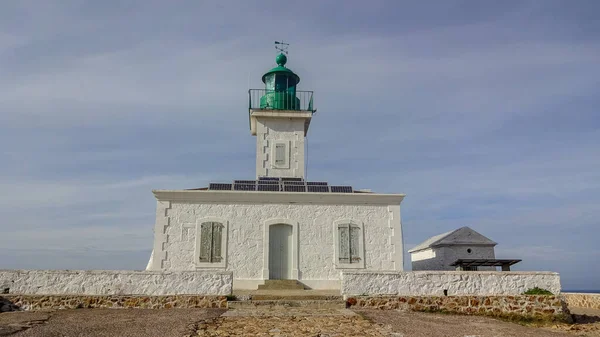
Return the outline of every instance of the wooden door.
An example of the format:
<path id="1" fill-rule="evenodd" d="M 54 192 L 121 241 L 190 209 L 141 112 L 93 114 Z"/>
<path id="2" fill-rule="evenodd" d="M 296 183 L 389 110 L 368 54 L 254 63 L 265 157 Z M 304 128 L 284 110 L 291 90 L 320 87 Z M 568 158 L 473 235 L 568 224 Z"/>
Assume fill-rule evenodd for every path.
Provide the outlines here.
<path id="1" fill-rule="evenodd" d="M 291 279 L 292 257 L 292 239 L 293 235 L 292 226 L 284 224 L 278 224 L 276 225 L 271 225 L 269 229 L 269 279 Z"/>

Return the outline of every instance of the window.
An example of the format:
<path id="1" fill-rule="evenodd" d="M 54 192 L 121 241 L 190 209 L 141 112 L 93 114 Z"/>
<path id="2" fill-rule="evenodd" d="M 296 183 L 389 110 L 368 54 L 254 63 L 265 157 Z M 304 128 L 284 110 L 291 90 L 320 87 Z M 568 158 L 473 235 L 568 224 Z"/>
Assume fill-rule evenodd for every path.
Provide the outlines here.
<path id="1" fill-rule="evenodd" d="M 275 159 L 275 163 L 277 166 L 281 166 L 285 164 L 285 144 L 281 143 L 277 144 L 276 143 L 275 154 L 276 152 Z"/>
<path id="2" fill-rule="evenodd" d="M 341 220 L 334 223 L 335 247 L 334 245 L 335 252 L 334 256 L 336 268 L 352 268 L 357 269 L 365 267 L 363 240 L 363 228 L 361 224 L 354 222 Z"/>
<path id="3" fill-rule="evenodd" d="M 289 77 L 284 75 L 277 75 L 275 81 L 275 91 L 283 91 L 288 89 L 289 85 Z"/>
<path id="4" fill-rule="evenodd" d="M 339 246 L 339 254 L 338 258 L 340 263 L 358 263 L 361 259 L 358 253 L 359 249 L 358 245 L 359 239 L 360 227 L 352 224 L 343 224 L 338 226 L 340 243 Z"/>
<path id="5" fill-rule="evenodd" d="M 463 271 L 477 271 L 478 269 L 478 267 L 476 266 L 465 266 L 464 268 L 463 266 Z"/>
<path id="6" fill-rule="evenodd" d="M 275 89 L 275 74 L 270 74 L 266 76 L 265 77 L 265 87 L 267 91 L 271 90 L 271 91 Z"/>
<path id="7" fill-rule="evenodd" d="M 288 151 L 289 153 L 288 141 L 275 141 L 273 145 L 274 146 L 272 150 L 272 156 L 273 160 L 272 165 L 275 168 L 289 168 L 289 158 Z"/>
<path id="8" fill-rule="evenodd" d="M 222 253 L 222 239 L 224 227 L 222 223 L 216 222 L 205 222 L 201 224 L 200 239 L 199 262 L 208 263 L 219 263 L 223 260 Z"/>

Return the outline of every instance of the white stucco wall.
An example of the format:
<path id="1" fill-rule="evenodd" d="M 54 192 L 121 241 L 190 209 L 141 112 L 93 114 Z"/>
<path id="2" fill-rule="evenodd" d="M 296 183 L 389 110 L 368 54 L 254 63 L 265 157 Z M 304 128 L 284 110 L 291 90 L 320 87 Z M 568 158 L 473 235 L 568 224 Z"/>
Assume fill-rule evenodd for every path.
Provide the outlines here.
<path id="1" fill-rule="evenodd" d="M 268 267 L 268 254 L 265 250 L 269 243 L 265 239 L 265 226 L 269 224 L 283 223 L 295 226 L 297 249 L 294 253 L 297 257 L 297 278 L 310 287 L 319 288 L 339 287 L 340 271 L 335 265 L 334 223 L 345 220 L 363 223 L 364 257 L 364 269 L 369 270 L 403 270 L 403 255 L 400 216 L 400 205 L 350 205 L 271 203 L 259 204 L 237 203 L 190 203 L 159 201 L 157 211 L 157 224 L 155 228 L 155 241 L 152 266 L 151 270 L 196 270 L 195 259 L 196 226 L 207 218 L 216 219 L 227 222 L 228 232 L 226 263 L 223 270 L 232 271 L 237 284 L 243 286 L 242 280 L 261 281 L 269 277 L 263 273 Z M 263 282 L 249 282 L 251 288 Z M 317 201 L 320 197 L 316 194 L 312 197 Z"/>
<path id="2" fill-rule="evenodd" d="M 392 272 L 357 272 L 347 271 L 342 274 L 341 290 L 343 295 L 432 295 L 443 296 L 446 288 L 449 296 L 456 295 L 518 295 L 531 288 L 538 287 L 546 289 L 556 294 L 560 293 L 561 287 L 559 274 L 551 272 L 478 272 L 444 271 Z"/>
<path id="3" fill-rule="evenodd" d="M 451 246 L 435 247 L 411 253 L 412 271 L 437 270 L 446 270 L 451 271 L 457 268 L 449 265 L 459 259 L 495 259 L 494 246 L 462 245 L 453 245 Z M 479 267 L 479 270 L 495 270 L 495 267 Z M 467 249 L 471 249 L 471 253 L 468 253 Z"/>
<path id="4" fill-rule="evenodd" d="M 298 118 L 294 119 L 284 118 L 279 118 L 259 117 L 256 124 L 257 130 L 257 152 L 256 167 L 257 177 L 262 176 L 287 177 L 304 177 L 304 140 L 305 120 Z M 288 145 L 289 164 L 287 168 L 277 168 L 273 167 L 273 148 L 276 141 L 285 141 Z"/>
<path id="5" fill-rule="evenodd" d="M 93 271 L 52 270 L 0 270 L 0 289 L 9 288 L 9 294 L 48 295 L 65 295 L 70 294 L 93 295 L 176 295 L 180 294 L 197 295 L 230 295 L 232 290 L 232 273 L 220 271 L 180 271 L 176 272 L 126 271 L 99 270 Z"/>
<path id="6" fill-rule="evenodd" d="M 430 248 L 419 251 L 411 253 L 411 261 L 413 262 L 426 260 L 430 260 L 436 258 L 436 254 L 434 250 Z"/>

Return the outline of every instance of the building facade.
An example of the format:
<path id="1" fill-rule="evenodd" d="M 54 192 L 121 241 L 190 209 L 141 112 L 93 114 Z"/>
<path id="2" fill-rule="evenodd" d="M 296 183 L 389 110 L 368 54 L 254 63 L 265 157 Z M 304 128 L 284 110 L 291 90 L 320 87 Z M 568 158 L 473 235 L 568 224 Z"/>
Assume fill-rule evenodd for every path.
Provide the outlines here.
<path id="1" fill-rule="evenodd" d="M 237 180 L 232 183 L 211 183 L 208 188 L 189 190 L 154 190 L 157 206 L 153 251 L 147 270 L 221 270 L 233 272 L 235 289 L 255 289 L 266 280 L 279 279 L 297 280 L 307 288 L 318 289 L 339 289 L 342 270 L 403 271 L 403 253 L 400 205 L 404 194 L 379 194 L 355 190 L 349 186 L 332 186 L 325 182 L 305 181 L 305 140 L 314 112 L 312 92 L 302 92 L 295 90 L 300 78 L 285 66 L 287 59 L 283 53 L 276 58 L 278 65 L 263 76 L 265 89 L 249 90 L 249 102 L 250 131 L 256 138 L 256 180 Z"/>

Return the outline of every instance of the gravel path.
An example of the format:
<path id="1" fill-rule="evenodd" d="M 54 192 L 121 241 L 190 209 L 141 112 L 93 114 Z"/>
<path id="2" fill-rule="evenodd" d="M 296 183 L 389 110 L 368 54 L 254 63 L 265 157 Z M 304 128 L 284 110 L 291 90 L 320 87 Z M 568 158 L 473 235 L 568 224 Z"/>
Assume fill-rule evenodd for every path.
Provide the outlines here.
<path id="1" fill-rule="evenodd" d="M 413 337 L 437 336 L 518 337 L 537 336 L 560 337 L 587 336 L 600 336 L 600 317 L 590 319 L 584 324 L 562 325 L 551 328 L 540 328 L 528 327 L 484 317 L 448 315 L 393 311 L 369 310 L 353 311 L 342 309 L 306 309 L 300 308 L 280 309 L 248 309 L 227 311 L 219 309 L 166 309 L 160 310 L 138 309 L 91 309 L 61 310 L 45 312 L 17 312 L 0 314 L 0 336 L 30 337 L 121 336 L 165 337 L 172 336 L 295 336 L 327 337 L 340 336 L 396 336 Z"/>
<path id="2" fill-rule="evenodd" d="M 191 332 L 191 325 L 202 320 L 220 316 L 226 310 L 216 309 L 168 309 L 162 310 L 140 309 L 79 309 L 75 310 L 60 310 L 48 312 L 13 312 L 0 314 L 0 336 L 23 337 L 50 337 L 109 336 L 154 337 L 183 336 Z"/>
<path id="3" fill-rule="evenodd" d="M 392 330 L 406 337 L 444 336 L 503 337 L 519 337 L 540 336 L 547 337 L 600 336 L 600 331 L 588 326 L 559 324 L 545 328 L 528 327 L 513 323 L 506 322 L 486 317 L 408 312 L 373 310 L 362 310 L 356 312 L 364 317 L 371 320 L 375 323 L 391 326 Z"/>

